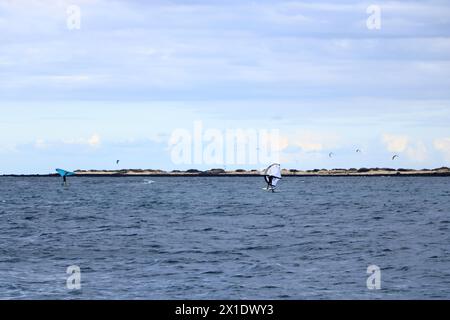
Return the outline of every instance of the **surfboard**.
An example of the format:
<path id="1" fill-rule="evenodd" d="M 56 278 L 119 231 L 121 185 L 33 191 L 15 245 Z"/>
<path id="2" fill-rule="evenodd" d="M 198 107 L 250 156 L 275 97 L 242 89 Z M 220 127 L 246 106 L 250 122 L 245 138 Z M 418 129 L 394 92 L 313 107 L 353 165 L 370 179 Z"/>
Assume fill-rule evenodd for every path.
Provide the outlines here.
<path id="1" fill-rule="evenodd" d="M 267 188 L 263 188 L 261 189 L 267 192 L 279 192 L 279 190 L 277 189 Z"/>

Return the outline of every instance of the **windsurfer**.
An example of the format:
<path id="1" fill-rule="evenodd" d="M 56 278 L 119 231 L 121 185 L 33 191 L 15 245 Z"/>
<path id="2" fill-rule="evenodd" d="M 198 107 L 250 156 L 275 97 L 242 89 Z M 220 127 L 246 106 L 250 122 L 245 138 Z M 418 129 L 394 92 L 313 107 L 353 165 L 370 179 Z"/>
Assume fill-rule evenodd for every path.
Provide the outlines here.
<path id="1" fill-rule="evenodd" d="M 272 185 L 273 180 L 273 176 L 269 176 L 268 179 L 268 184 L 267 189 L 270 189 L 271 188 L 273 192 L 273 183 Z"/>

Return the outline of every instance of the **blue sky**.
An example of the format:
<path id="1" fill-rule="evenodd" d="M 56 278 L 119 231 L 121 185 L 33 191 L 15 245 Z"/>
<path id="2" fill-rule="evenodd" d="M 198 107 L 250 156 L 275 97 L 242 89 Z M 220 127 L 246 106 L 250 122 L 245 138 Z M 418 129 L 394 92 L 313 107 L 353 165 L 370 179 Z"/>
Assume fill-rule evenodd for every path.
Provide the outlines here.
<path id="1" fill-rule="evenodd" d="M 115 159 L 121 159 L 122 168 L 158 168 L 168 170 L 179 168 L 171 160 L 168 140 L 176 128 L 192 129 L 194 121 L 200 120 L 206 128 L 222 130 L 238 128 L 277 129 L 282 135 L 282 166 L 304 169 L 348 167 L 436 167 L 450 165 L 450 3 L 446 1 L 140 1 L 71 0 L 48 1 L 0 1 L 0 173 L 48 173 L 59 167 L 70 169 L 116 168 Z M 374 4 L 381 8 L 381 30 L 370 30 L 366 27 L 367 7 Z M 81 29 L 67 29 L 67 6 L 75 4 L 81 9 Z M 394 153 L 401 156 L 395 163 L 390 159 Z M 355 148 L 363 149 L 363 154 L 355 154 Z"/>

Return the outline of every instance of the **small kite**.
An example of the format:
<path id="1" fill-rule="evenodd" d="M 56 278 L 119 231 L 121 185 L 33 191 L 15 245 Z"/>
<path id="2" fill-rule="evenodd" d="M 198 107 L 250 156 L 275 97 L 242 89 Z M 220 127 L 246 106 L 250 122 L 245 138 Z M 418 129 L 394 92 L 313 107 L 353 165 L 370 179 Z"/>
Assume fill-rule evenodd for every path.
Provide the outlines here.
<path id="1" fill-rule="evenodd" d="M 56 171 L 63 179 L 63 185 L 66 186 L 67 186 L 67 178 L 68 176 L 72 176 L 77 175 L 73 172 L 71 172 L 61 169 L 57 168 Z"/>

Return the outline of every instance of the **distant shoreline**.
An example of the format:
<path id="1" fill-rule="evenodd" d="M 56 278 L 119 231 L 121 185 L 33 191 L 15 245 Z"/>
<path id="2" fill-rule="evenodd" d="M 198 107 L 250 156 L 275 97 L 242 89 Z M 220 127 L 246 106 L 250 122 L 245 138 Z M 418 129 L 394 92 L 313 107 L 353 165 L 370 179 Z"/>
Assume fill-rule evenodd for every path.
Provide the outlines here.
<path id="1" fill-rule="evenodd" d="M 178 170 L 167 172 L 167 171 L 147 169 L 126 169 L 122 170 L 79 170 L 75 171 L 76 175 L 73 177 L 257 177 L 262 175 L 260 171 L 254 170 L 242 170 L 226 171 L 222 169 L 213 169 L 205 171 L 201 171 L 193 169 L 185 171 L 178 171 Z M 305 171 L 293 169 L 289 170 L 283 170 L 282 175 L 296 177 L 353 177 L 384 176 L 450 176 L 450 168 L 442 167 L 443 168 L 417 170 L 411 169 L 372 168 L 348 169 L 334 169 L 330 170 L 322 169 L 309 170 Z M 5 177 L 57 177 L 59 174 L 7 174 L 1 176 Z"/>

